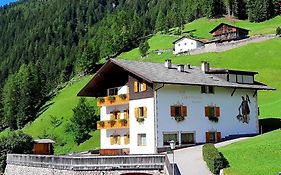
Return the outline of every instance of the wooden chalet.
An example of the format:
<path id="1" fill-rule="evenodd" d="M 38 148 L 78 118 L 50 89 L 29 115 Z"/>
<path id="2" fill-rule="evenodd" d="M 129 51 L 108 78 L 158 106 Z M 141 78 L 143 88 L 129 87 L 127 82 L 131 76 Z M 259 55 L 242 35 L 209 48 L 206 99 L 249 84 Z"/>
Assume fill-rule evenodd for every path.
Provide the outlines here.
<path id="1" fill-rule="evenodd" d="M 210 33 L 212 34 L 213 38 L 213 40 L 227 41 L 228 40 L 237 40 L 245 38 L 247 38 L 250 30 L 242 28 L 230 25 L 225 23 L 221 23 L 209 32 Z"/>

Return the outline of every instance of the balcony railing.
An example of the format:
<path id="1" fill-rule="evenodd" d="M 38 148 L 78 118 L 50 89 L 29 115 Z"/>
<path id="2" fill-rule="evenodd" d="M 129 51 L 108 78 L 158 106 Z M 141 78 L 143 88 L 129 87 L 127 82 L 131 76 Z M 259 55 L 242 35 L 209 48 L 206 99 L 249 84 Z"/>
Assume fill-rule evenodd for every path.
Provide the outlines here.
<path id="1" fill-rule="evenodd" d="M 97 124 L 97 129 L 118 129 L 129 128 L 129 120 L 125 119 L 118 119 L 116 120 L 112 120 L 98 121 Z"/>
<path id="2" fill-rule="evenodd" d="M 97 106 L 108 106 L 117 105 L 128 104 L 129 102 L 129 94 L 121 94 L 119 95 L 111 96 L 103 97 L 99 97 L 97 101 Z"/>

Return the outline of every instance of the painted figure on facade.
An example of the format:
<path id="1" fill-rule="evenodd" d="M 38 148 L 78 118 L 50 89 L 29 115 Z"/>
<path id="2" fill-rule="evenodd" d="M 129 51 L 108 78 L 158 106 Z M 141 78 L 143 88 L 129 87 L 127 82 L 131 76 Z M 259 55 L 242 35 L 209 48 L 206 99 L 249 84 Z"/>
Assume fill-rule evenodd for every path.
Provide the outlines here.
<path id="1" fill-rule="evenodd" d="M 237 117 L 239 121 L 243 122 L 244 123 L 249 123 L 250 117 L 249 118 L 250 110 L 249 106 L 250 100 L 248 95 L 246 95 L 246 99 L 243 95 L 242 97 L 242 101 L 238 109 L 239 113 Z"/>

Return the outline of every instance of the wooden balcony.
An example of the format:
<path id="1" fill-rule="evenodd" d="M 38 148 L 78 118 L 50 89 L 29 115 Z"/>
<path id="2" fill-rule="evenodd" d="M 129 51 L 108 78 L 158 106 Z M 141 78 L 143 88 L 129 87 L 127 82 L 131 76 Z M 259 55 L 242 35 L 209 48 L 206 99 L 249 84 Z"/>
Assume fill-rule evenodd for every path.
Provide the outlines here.
<path id="1" fill-rule="evenodd" d="M 118 129 L 129 128 L 129 120 L 126 120 L 126 123 L 123 119 L 123 122 L 121 118 L 121 122 L 118 118 L 118 120 L 114 120 L 98 121 L 97 124 L 97 129 Z"/>
<path id="2" fill-rule="evenodd" d="M 102 106 L 108 106 L 119 105 L 128 104 L 129 102 L 129 94 L 122 94 L 120 95 L 111 96 L 103 97 L 99 97 L 97 101 L 97 106 L 101 107 Z"/>

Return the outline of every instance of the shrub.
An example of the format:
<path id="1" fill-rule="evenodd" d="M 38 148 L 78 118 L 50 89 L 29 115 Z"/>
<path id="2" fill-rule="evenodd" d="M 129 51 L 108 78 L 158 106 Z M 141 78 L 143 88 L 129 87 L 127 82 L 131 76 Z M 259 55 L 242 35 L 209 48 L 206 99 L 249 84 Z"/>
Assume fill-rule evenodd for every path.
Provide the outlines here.
<path id="1" fill-rule="evenodd" d="M 6 158 L 7 154 L 12 153 L 23 154 L 27 154 L 32 152 L 32 137 L 26 134 L 21 131 L 17 131 L 19 132 L 9 132 L 7 136 L 4 136 L 0 138 L 0 175 L 2 171 L 3 172 L 4 172 L 6 165 Z"/>
<path id="2" fill-rule="evenodd" d="M 281 36 L 281 28 L 279 27 L 277 27 L 276 31 L 276 35 L 279 36 Z"/>
<path id="3" fill-rule="evenodd" d="M 203 158 L 212 173 L 217 174 L 219 174 L 220 170 L 224 168 L 224 160 L 223 158 L 217 149 L 218 148 L 215 148 L 214 144 L 212 144 L 208 143 L 203 146 Z"/>

